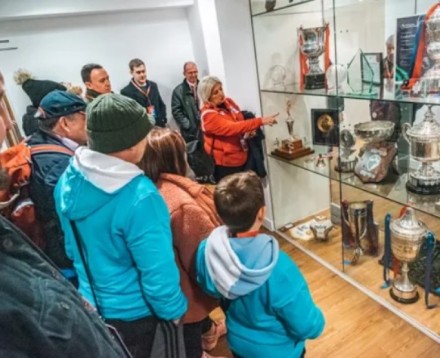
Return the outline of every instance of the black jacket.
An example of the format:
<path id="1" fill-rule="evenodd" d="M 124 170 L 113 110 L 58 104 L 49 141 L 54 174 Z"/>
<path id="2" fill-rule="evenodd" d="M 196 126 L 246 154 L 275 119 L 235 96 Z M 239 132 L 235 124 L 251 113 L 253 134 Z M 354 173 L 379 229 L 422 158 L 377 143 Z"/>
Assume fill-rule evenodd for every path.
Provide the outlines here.
<path id="1" fill-rule="evenodd" d="M 4 218 L 0 216 L 0 335 L 0 357 L 95 357 L 110 358 L 123 356 L 119 347 L 115 343 L 95 311 L 88 309 L 81 297 L 72 284 L 65 280 L 51 262 L 26 237 Z"/>
<path id="2" fill-rule="evenodd" d="M 256 130 L 256 135 L 248 140 L 248 150 L 249 152 L 247 161 L 245 165 L 245 169 L 254 171 L 258 176 L 262 178 L 266 177 L 267 173 L 265 166 L 264 159 L 264 146 L 263 144 L 265 137 L 263 132 L 260 128 Z M 252 112 L 246 111 L 242 111 L 242 113 L 246 119 L 251 119 L 256 117 Z"/>
<path id="3" fill-rule="evenodd" d="M 120 93 L 137 101 L 142 107 L 146 108 L 153 104 L 155 113 L 154 114 L 156 125 L 164 128 L 167 122 L 166 110 L 166 106 L 163 101 L 160 95 L 157 84 L 155 82 L 147 80 L 147 86 L 148 96 L 146 95 L 135 86 L 131 80 L 128 85 L 122 89 Z"/>
<path id="4" fill-rule="evenodd" d="M 171 108 L 173 117 L 179 127 L 183 137 L 187 143 L 197 139 L 197 132 L 200 126 L 200 113 L 190 87 L 185 79 L 175 88 L 172 94 Z"/>
<path id="5" fill-rule="evenodd" d="M 46 246 L 45 252 L 54 263 L 60 268 L 72 268 L 72 262 L 67 258 L 64 247 L 64 235 L 56 212 L 53 194 L 54 189 L 60 177 L 67 167 L 71 158 L 69 155 L 62 153 L 43 153 L 32 156 L 32 171 L 30 185 L 30 195 L 35 205 L 38 219 L 42 222 Z M 56 137 L 38 129 L 28 140 L 29 146 L 44 144 L 52 144 L 66 146 Z"/>
<path id="6" fill-rule="evenodd" d="M 36 132 L 38 128 L 38 119 L 34 117 L 37 111 L 37 108 L 31 105 L 26 107 L 26 112 L 22 118 L 22 127 L 24 132 L 26 136 L 29 136 Z"/>

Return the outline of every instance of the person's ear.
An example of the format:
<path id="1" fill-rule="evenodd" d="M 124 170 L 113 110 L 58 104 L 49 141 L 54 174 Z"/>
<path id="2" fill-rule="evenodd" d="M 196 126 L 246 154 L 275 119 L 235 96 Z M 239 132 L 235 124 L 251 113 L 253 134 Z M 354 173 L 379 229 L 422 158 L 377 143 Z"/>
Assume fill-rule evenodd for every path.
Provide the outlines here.
<path id="1" fill-rule="evenodd" d="M 86 88 L 88 89 L 92 89 L 92 83 L 90 81 L 86 81 L 85 84 Z"/>
<path id="2" fill-rule="evenodd" d="M 257 219 L 261 222 L 263 222 L 266 216 L 267 210 L 266 206 L 264 206 L 260 208 L 257 214 Z"/>

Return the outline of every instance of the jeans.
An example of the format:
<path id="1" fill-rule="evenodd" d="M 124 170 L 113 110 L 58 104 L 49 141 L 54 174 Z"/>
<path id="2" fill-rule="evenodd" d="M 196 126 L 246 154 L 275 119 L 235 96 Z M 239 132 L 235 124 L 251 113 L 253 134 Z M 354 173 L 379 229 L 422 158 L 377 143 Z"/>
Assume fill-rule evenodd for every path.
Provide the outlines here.
<path id="1" fill-rule="evenodd" d="M 200 358 L 203 352 L 202 345 L 202 335 L 210 329 L 213 323 L 209 317 L 207 317 L 201 321 L 192 323 L 188 323 L 183 325 L 183 331 L 185 344 L 186 358 Z"/>

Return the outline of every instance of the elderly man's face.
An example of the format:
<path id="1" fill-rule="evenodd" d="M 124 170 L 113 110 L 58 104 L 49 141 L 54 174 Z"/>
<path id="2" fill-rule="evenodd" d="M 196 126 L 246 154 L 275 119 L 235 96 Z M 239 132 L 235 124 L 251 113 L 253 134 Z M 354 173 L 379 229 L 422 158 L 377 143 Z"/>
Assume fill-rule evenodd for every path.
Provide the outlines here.
<path id="1" fill-rule="evenodd" d="M 188 82 L 192 84 L 196 84 L 198 77 L 198 70 L 196 65 L 194 64 L 188 64 L 185 69 L 184 74 L 185 78 Z"/>
<path id="2" fill-rule="evenodd" d="M 93 69 L 90 74 L 90 82 L 85 83 L 87 88 L 92 90 L 100 94 L 104 94 L 112 92 L 111 91 L 111 85 L 110 81 L 109 76 L 106 70 L 102 68 L 103 69 Z"/>

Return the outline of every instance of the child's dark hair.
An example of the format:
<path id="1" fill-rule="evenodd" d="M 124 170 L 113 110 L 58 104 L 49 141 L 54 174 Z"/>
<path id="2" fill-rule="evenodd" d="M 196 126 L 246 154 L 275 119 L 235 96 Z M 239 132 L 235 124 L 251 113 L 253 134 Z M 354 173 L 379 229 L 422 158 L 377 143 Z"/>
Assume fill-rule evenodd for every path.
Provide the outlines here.
<path id="1" fill-rule="evenodd" d="M 263 188 L 259 177 L 252 171 L 234 174 L 223 178 L 217 185 L 214 194 L 214 200 L 217 211 L 220 217 L 224 223 L 233 234 L 246 231 L 250 229 L 254 223 L 258 212 L 265 204 Z"/>

